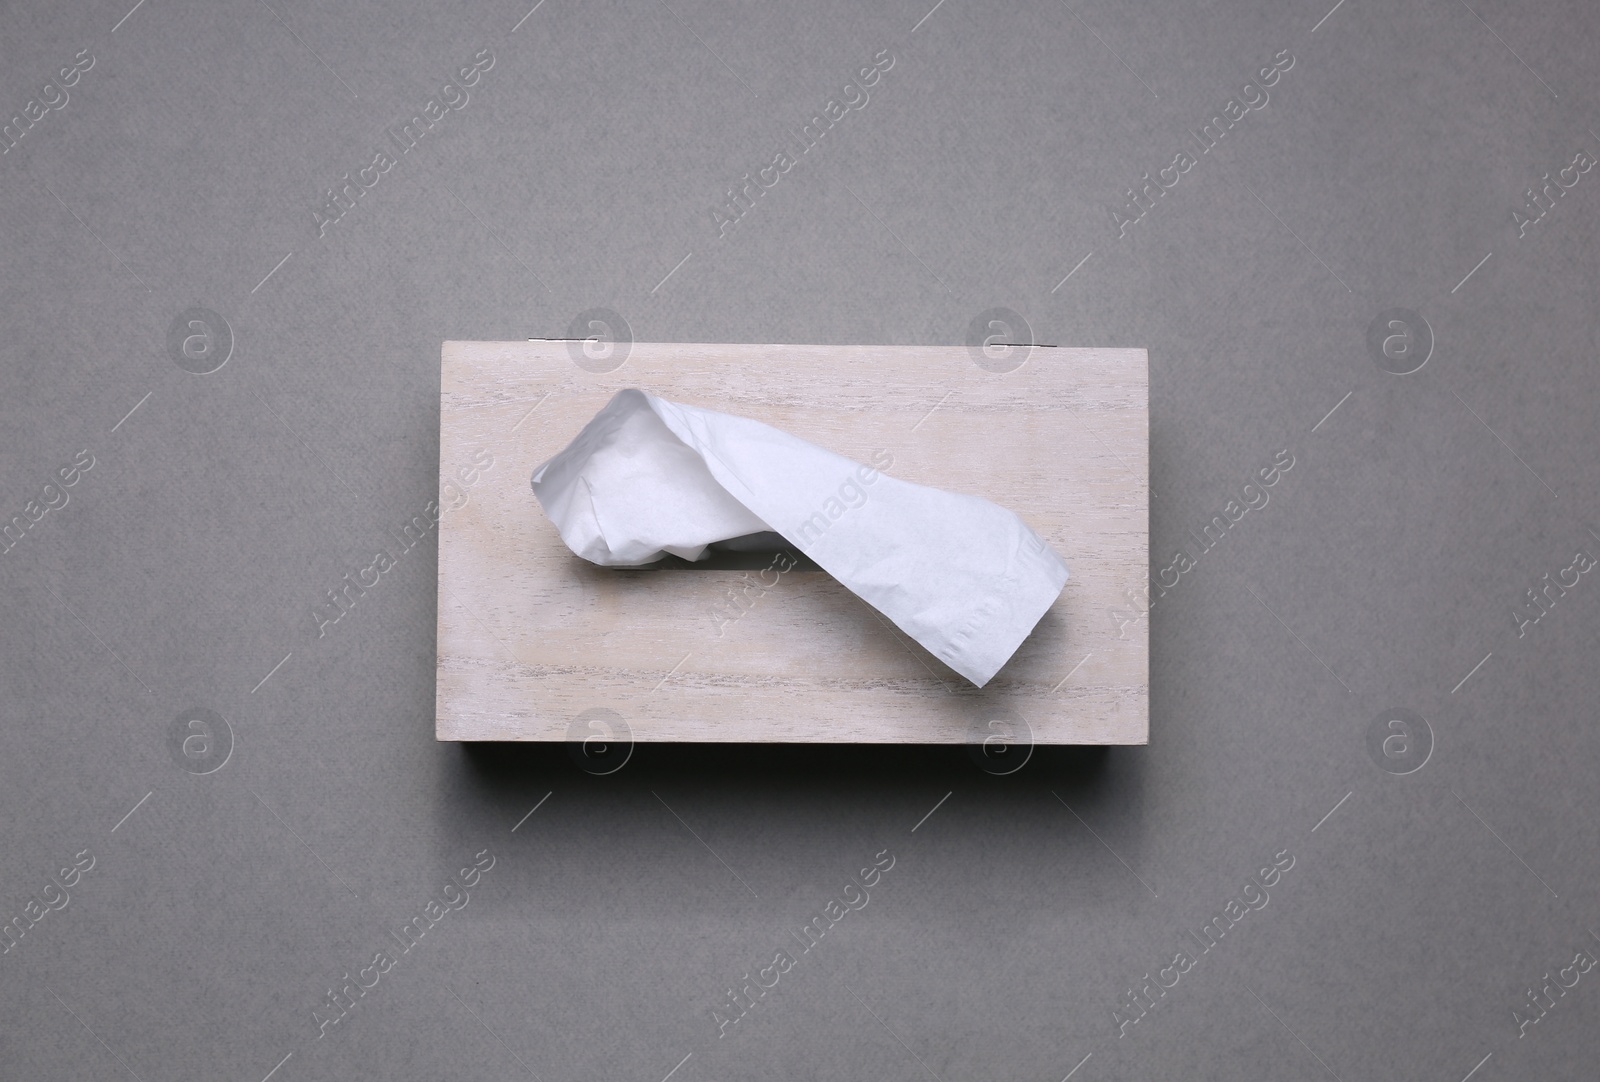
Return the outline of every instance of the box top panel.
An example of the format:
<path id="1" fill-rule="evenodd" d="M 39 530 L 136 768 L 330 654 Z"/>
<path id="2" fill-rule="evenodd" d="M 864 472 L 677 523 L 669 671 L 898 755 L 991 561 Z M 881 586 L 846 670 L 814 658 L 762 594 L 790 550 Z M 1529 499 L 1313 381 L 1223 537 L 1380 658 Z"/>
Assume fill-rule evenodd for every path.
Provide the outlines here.
<path id="1" fill-rule="evenodd" d="M 440 740 L 568 740 L 627 731 L 635 741 L 967 743 L 994 737 L 1023 744 L 1144 744 L 1148 730 L 1148 622 L 1129 597 L 1148 577 L 1148 388 L 1145 350 L 1030 347 L 1012 371 L 993 371 L 964 347 L 626 344 L 540 341 L 444 343 L 441 375 L 437 734 Z M 618 389 L 637 386 L 676 401 L 758 419 L 858 461 L 874 461 L 893 477 L 984 497 L 1017 513 L 1057 549 L 1072 572 L 1064 592 L 1014 656 L 983 689 L 975 688 L 825 573 L 747 564 L 738 569 L 616 569 L 591 565 L 568 551 L 528 485 L 533 468 L 563 448 Z"/>

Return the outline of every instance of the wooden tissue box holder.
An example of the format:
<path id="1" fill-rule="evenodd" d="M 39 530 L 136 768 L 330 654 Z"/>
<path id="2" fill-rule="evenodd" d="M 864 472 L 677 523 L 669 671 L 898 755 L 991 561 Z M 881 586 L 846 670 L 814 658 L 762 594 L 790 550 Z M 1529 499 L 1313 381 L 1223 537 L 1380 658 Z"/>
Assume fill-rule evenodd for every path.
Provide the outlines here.
<path id="1" fill-rule="evenodd" d="M 442 741 L 568 741 L 579 718 L 621 719 L 634 741 L 974 743 L 989 737 L 1040 744 L 1143 744 L 1148 738 L 1148 627 L 1127 595 L 1148 577 L 1148 383 L 1146 350 L 1033 347 L 1021 367 L 1003 374 L 980 367 L 967 347 L 632 344 L 617 370 L 597 374 L 575 363 L 567 341 L 444 342 L 441 375 L 436 735 Z M 981 496 L 1017 513 L 1058 550 L 1071 576 L 1052 609 L 986 687 L 975 688 L 824 572 L 785 567 L 770 554 L 748 554 L 721 570 L 681 566 L 621 570 L 589 564 L 569 551 L 531 493 L 530 473 L 566 445 L 616 391 L 633 385 L 680 402 L 757 419 L 853 459 L 905 480 Z"/>

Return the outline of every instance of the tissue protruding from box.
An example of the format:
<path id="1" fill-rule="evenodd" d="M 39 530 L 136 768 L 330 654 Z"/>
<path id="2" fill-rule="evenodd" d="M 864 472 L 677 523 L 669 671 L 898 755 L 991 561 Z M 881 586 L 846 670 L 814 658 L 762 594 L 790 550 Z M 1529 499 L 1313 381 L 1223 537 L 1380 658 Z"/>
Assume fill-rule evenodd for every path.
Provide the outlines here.
<path id="1" fill-rule="evenodd" d="M 777 533 L 974 685 L 982 688 L 1008 660 L 1055 601 L 1068 578 L 1068 569 L 1055 550 L 1013 512 L 980 497 L 904 482 L 756 420 L 677 403 L 632 387 L 618 392 L 562 451 L 537 467 L 531 478 L 534 494 L 567 546 L 581 558 L 606 566 L 639 567 L 671 554 L 695 562 L 715 543 L 768 531 Z"/>

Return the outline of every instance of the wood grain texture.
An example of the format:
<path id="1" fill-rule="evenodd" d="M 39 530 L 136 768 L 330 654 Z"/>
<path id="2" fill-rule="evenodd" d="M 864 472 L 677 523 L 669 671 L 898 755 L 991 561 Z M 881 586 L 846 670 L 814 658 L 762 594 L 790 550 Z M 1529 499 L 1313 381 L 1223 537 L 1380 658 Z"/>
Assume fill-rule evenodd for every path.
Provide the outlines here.
<path id="1" fill-rule="evenodd" d="M 1148 620 L 1119 624 L 1111 615 L 1148 576 L 1148 395 L 1146 350 L 1035 347 L 1022 368 L 1000 375 L 977 366 L 965 347 L 634 344 L 618 371 L 595 375 L 572 362 L 566 341 L 445 342 L 442 353 L 436 733 L 440 740 L 567 740 L 575 719 L 595 707 L 616 711 L 638 741 L 847 742 L 966 743 L 1024 719 L 1035 744 L 1139 744 L 1148 741 Z M 684 403 L 758 419 L 860 462 L 886 452 L 892 477 L 981 496 L 1016 512 L 1055 547 L 1071 570 L 1065 590 L 1029 638 L 984 689 L 975 688 L 822 571 L 619 570 L 589 564 L 568 551 L 530 491 L 532 469 L 565 446 L 618 389 L 635 386 Z"/>

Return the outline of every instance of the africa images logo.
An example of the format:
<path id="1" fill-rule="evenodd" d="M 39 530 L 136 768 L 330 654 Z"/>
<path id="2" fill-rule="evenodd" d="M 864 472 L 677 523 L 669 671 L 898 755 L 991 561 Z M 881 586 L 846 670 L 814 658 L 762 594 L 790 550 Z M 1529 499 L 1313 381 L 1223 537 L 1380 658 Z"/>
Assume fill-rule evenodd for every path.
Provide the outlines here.
<path id="1" fill-rule="evenodd" d="M 856 79 L 846 83 L 839 97 L 830 98 L 823 107 L 802 124 L 791 138 L 794 153 L 787 147 L 780 148 L 767 165 L 742 176 L 738 184 L 728 189 L 722 204 L 711 209 L 710 216 L 721 240 L 755 205 L 751 196 L 762 196 L 796 165 L 799 157 L 818 145 L 821 139 L 850 113 L 865 109 L 870 100 L 870 91 L 895 64 L 896 58 L 887 47 L 873 54 L 873 63 L 860 68 Z"/>
<path id="2" fill-rule="evenodd" d="M 331 226 L 356 206 L 357 200 L 378 184 L 397 164 L 400 156 L 407 154 L 451 112 L 458 112 L 466 107 L 471 97 L 470 91 L 496 63 L 492 50 L 486 47 L 477 51 L 471 64 L 460 67 L 453 80 L 446 80 L 437 94 L 429 99 L 417 114 L 384 130 L 394 150 L 381 147 L 375 152 L 369 164 L 342 175 L 338 185 L 327 189 L 323 205 L 312 212 L 319 239 L 326 237 Z"/>

